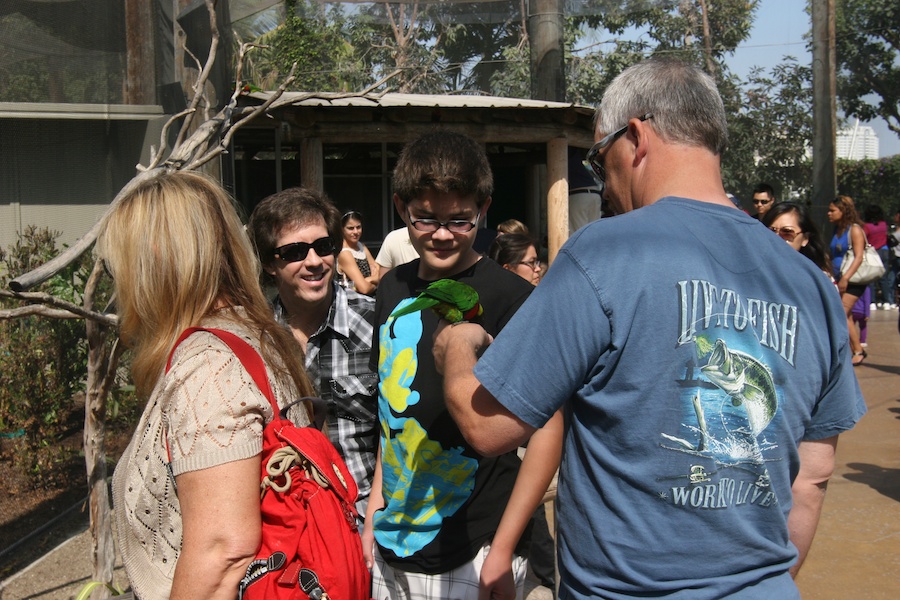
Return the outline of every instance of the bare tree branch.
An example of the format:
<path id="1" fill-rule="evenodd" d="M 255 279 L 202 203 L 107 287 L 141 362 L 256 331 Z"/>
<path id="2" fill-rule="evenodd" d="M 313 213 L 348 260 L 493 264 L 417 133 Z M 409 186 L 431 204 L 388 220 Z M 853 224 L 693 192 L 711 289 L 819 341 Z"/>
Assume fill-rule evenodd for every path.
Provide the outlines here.
<path id="1" fill-rule="evenodd" d="M 163 156 L 167 146 L 167 138 L 169 129 L 177 120 L 191 112 L 191 109 L 186 109 L 170 117 L 162 129 L 160 136 L 160 146 L 158 152 L 153 152 L 151 159 L 147 167 L 143 167 L 142 165 L 137 165 L 138 171 L 146 171 L 157 167 L 162 161 Z"/>
<path id="2" fill-rule="evenodd" d="M 112 326 L 116 326 L 117 320 L 116 315 L 101 313 L 91 310 L 87 310 L 83 307 L 57 298 L 49 294 L 41 292 L 28 292 L 22 293 L 5 290 L 0 289 L 0 297 L 2 297 L 24 301 L 30 304 L 39 304 L 53 307 L 60 309 L 64 312 L 71 313 L 78 316 L 75 318 L 84 318 L 94 320 Z M 73 318 L 71 317 L 56 317 L 59 318 Z"/>
<path id="3" fill-rule="evenodd" d="M 205 0 L 205 4 L 208 12 L 210 21 L 211 39 L 208 57 L 206 62 L 201 71 L 195 84 L 194 93 L 189 109 L 195 110 L 199 104 L 200 100 L 204 98 L 204 91 L 215 61 L 219 42 L 219 35 L 215 5 L 215 0 Z M 174 146 L 177 148 L 185 138 L 192 124 L 193 116 L 197 113 L 193 112 L 188 114 L 180 130 Z"/>
<path id="4" fill-rule="evenodd" d="M 82 316 L 65 310 L 57 309 L 53 309 L 43 305 L 37 304 L 33 304 L 11 309 L 6 309 L 0 310 L 0 320 L 9 320 L 21 318 L 29 316 L 41 316 L 50 318 L 63 320 L 68 319 L 82 319 Z"/>
<path id="5" fill-rule="evenodd" d="M 232 123 L 230 117 L 236 107 L 238 95 L 239 83 L 228 107 L 222 111 L 224 119 L 227 129 L 220 143 L 209 152 L 185 166 L 186 169 L 195 169 L 226 151 L 236 131 L 245 124 L 250 122 L 257 116 L 266 112 L 275 101 L 282 96 L 287 87 L 295 80 L 295 73 L 298 63 L 294 63 L 288 76 L 270 98 L 247 114 L 246 116 L 242 115 L 238 121 Z"/>

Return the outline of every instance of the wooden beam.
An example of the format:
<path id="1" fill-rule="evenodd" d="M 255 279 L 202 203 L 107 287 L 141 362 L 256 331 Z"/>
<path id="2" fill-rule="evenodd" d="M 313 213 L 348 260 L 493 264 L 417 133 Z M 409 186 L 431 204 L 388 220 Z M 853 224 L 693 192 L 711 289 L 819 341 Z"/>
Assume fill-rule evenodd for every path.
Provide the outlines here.
<path id="1" fill-rule="evenodd" d="M 315 137 L 331 143 L 405 143 L 434 128 L 433 124 L 409 123 L 329 123 L 316 123 L 310 127 L 303 127 L 292 123 L 290 143 L 301 142 L 304 138 Z M 592 131 L 588 128 L 570 127 L 549 123 L 531 123 L 520 126 L 495 122 L 487 125 L 468 123 L 455 123 L 445 128 L 465 134 L 481 142 L 500 143 L 545 143 L 549 140 L 559 137 L 569 137 L 571 145 L 588 148 L 592 145 Z"/>

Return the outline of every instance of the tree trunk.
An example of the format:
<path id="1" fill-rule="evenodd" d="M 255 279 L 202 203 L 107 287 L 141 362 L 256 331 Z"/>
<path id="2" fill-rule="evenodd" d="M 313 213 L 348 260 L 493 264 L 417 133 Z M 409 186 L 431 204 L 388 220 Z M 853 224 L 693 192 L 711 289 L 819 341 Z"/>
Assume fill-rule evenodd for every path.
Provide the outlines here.
<path id="1" fill-rule="evenodd" d="M 90 495 L 90 528 L 92 540 L 92 580 L 112 584 L 115 557 L 109 497 L 106 473 L 106 457 L 104 448 L 106 396 L 111 383 L 110 372 L 114 376 L 117 359 L 116 344 L 108 353 L 106 341 L 109 331 L 108 327 L 92 319 L 86 319 L 86 329 L 88 344 L 88 363 L 87 390 L 85 407 L 84 448 L 88 487 Z M 103 271 L 100 261 L 97 261 L 85 287 L 84 302 L 85 308 L 92 309 L 93 297 Z M 92 599 L 107 598 L 109 593 L 107 588 L 101 587 L 92 592 Z"/>

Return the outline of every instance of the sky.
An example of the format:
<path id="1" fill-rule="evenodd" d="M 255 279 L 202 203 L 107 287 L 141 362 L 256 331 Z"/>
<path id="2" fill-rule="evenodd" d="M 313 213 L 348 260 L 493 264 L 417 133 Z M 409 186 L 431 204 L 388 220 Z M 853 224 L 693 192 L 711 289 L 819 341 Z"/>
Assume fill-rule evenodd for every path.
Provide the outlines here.
<path id="1" fill-rule="evenodd" d="M 760 0 L 750 38 L 737 49 L 732 57 L 725 59 L 729 66 L 736 74 L 745 77 L 753 66 L 763 67 L 766 71 L 780 62 L 785 55 L 791 55 L 804 62 L 811 62 L 811 56 L 802 37 L 810 30 L 810 17 L 804 11 L 806 0 Z M 887 125 L 882 119 L 867 123 L 861 123 L 872 127 L 879 138 L 879 152 L 881 157 L 900 154 L 900 137 L 888 129 Z"/>

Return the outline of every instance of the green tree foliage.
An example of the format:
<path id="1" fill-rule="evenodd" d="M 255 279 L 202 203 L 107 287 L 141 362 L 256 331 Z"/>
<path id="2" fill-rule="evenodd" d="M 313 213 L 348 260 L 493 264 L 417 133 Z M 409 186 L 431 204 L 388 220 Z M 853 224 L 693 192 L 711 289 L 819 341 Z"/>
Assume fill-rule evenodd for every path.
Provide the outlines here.
<path id="1" fill-rule="evenodd" d="M 836 4 L 836 54 L 839 67 L 838 80 L 838 94 L 841 105 L 847 115 L 867 121 L 880 117 L 884 119 L 892 131 L 900 136 L 900 39 L 900 3 L 877 0 L 839 0 Z"/>
<path id="2" fill-rule="evenodd" d="M 838 160 L 837 165 L 838 189 L 840 194 L 851 196 L 858 208 L 873 205 L 881 206 L 886 215 L 893 215 L 900 203 L 900 154 L 885 158 L 860 160 Z"/>
<path id="3" fill-rule="evenodd" d="M 785 57 L 782 62 L 766 72 L 758 68 L 753 70 L 744 83 L 733 78 L 720 85 L 729 118 L 729 146 L 723 157 L 723 177 L 726 189 L 743 199 L 749 199 L 754 185 L 766 181 L 774 187 L 779 198 L 806 197 L 811 186 L 812 94 L 811 81 L 811 68 L 800 64 L 794 57 Z"/>
<path id="4" fill-rule="evenodd" d="M 356 45 L 352 44 L 346 32 L 349 26 L 341 6 L 336 4 L 327 6 L 308 0 L 284 0 L 284 20 L 275 28 L 263 34 L 255 41 L 268 47 L 258 49 L 249 55 L 247 79 L 260 88 L 271 89 L 277 87 L 290 71 L 293 64 L 297 63 L 296 78 L 290 89 L 304 91 L 352 91 L 364 87 L 370 80 Z"/>

